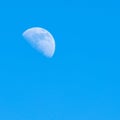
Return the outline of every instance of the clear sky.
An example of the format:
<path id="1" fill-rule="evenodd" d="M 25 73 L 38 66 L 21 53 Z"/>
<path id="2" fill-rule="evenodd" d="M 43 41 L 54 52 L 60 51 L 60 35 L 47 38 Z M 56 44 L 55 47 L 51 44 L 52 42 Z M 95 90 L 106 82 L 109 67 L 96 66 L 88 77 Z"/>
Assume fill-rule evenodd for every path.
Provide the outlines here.
<path id="1" fill-rule="evenodd" d="M 120 2 L 116 0 L 18 0 L 5 0 L 0 2 L 0 37 L 1 35 L 0 44 L 0 120 L 120 120 Z M 56 43 L 56 50 L 52 59 L 49 59 L 43 56 L 34 49 L 23 39 L 22 34 L 25 30 L 31 27 L 36 27 L 34 26 L 42 27 L 51 32 L 55 39 Z"/>

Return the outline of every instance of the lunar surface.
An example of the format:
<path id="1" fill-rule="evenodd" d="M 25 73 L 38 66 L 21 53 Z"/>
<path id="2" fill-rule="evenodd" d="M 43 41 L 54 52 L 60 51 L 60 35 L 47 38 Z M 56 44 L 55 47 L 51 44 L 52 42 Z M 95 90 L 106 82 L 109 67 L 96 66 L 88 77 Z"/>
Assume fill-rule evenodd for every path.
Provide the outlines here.
<path id="1" fill-rule="evenodd" d="M 45 56 L 50 58 L 54 55 L 55 49 L 55 41 L 52 35 L 46 30 L 42 28 L 38 27 L 32 27 L 34 28 L 27 29 L 27 30 L 23 32 L 23 36 L 32 46 L 33 47 Z"/>

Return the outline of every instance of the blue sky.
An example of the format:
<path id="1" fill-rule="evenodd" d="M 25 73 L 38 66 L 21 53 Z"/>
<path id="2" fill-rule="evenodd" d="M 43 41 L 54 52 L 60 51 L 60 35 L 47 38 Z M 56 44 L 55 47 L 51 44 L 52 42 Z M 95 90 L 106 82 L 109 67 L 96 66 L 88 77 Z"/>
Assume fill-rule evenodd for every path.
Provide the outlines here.
<path id="1" fill-rule="evenodd" d="M 39 0 L 23 1 L 25 0 L 18 1 L 13 0 L 9 1 L 1 1 L 0 4 L 0 33 L 1 37 L 0 44 L 0 120 L 120 120 L 120 48 L 120 7 L 120 2 L 116 0 L 83 0 L 85 1 L 77 0 L 63 0 L 59 1 L 53 0 Z M 53 58 L 49 59 L 43 56 L 34 49 L 23 39 L 22 34 L 26 29 L 36 26 L 42 27 L 51 32 L 55 39 L 56 43 L 56 50 Z"/>

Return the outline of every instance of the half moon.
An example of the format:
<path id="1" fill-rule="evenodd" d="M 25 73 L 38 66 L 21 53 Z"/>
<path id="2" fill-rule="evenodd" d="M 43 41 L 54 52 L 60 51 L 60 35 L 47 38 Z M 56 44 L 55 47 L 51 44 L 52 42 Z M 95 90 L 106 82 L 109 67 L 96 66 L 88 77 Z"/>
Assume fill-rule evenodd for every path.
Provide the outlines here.
<path id="1" fill-rule="evenodd" d="M 55 49 L 55 41 L 53 37 L 50 32 L 49 32 L 45 29 L 38 27 L 35 27 L 27 29 L 24 33 L 23 31 L 23 37 L 37 50 L 47 57 L 52 57 L 54 55 Z"/>

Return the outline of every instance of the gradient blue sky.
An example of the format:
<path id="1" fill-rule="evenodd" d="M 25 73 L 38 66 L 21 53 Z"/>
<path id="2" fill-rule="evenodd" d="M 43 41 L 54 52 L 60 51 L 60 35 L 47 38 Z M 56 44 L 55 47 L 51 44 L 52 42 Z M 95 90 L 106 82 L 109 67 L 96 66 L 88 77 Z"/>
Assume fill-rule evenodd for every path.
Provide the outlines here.
<path id="1" fill-rule="evenodd" d="M 19 1 L 15 0 L 0 1 L 0 33 L 1 37 L 0 44 L 0 120 L 120 120 L 120 2 L 116 0 L 58 0 L 32 0 L 28 1 L 22 0 Z M 51 59 L 46 58 L 40 54 L 35 50 L 23 39 L 22 34 L 26 29 L 35 26 L 40 26 L 50 31 L 56 40 L 56 51 L 54 57 Z"/>

